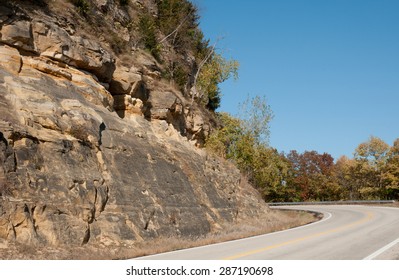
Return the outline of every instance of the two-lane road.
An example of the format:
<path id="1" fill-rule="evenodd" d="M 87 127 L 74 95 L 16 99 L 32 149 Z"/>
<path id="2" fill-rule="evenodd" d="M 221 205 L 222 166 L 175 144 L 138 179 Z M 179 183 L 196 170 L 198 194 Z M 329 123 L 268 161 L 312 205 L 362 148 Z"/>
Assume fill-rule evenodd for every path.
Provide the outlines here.
<path id="1" fill-rule="evenodd" d="M 286 206 L 278 208 L 308 210 L 324 213 L 323 219 L 312 224 L 292 229 L 244 239 L 161 254 L 140 258 L 141 259 L 166 260 L 185 260 L 238 259 L 301 260 L 346 260 L 353 259 L 358 260 L 375 258 L 389 248 L 399 242 L 399 208 L 360 206 Z"/>

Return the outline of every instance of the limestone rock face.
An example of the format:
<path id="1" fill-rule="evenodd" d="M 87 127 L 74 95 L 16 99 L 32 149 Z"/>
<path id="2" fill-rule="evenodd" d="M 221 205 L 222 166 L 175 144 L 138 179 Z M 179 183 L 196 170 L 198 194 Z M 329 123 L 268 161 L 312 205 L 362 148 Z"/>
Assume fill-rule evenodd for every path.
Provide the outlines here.
<path id="1" fill-rule="evenodd" d="M 35 51 L 41 54 L 41 56 L 52 58 L 78 68 L 89 71 L 96 75 L 101 81 L 109 82 L 115 69 L 115 62 L 113 57 L 95 41 L 92 41 L 79 36 L 70 36 L 67 32 L 53 24 L 50 24 L 38 21 L 39 22 L 33 22 L 32 27 L 33 38 L 34 38 Z"/>
<path id="2" fill-rule="evenodd" d="M 5 9 L 0 12 L 0 16 L 5 18 L 0 29 L 1 41 L 5 44 L 16 47 L 18 49 L 40 55 L 41 56 L 50 58 L 93 73 L 96 77 L 102 81 L 109 82 L 115 69 L 115 58 L 97 42 L 78 36 L 71 35 L 65 30 L 54 23 L 48 21 L 38 20 L 17 20 L 12 10 Z"/>
<path id="3" fill-rule="evenodd" d="M 253 189 L 242 183 L 239 171 L 230 164 L 210 156 L 202 149 L 197 147 L 189 140 L 210 130 L 207 119 L 198 109 L 188 108 L 189 102 L 181 94 L 164 83 L 157 81 L 157 67 L 144 56 L 127 68 L 116 63 L 112 53 L 103 48 L 100 43 L 71 34 L 53 22 L 40 18 L 18 17 L 6 8 L 0 11 L 0 238 L 35 245 L 64 245 L 129 246 L 137 241 L 163 236 L 200 236 L 218 228 L 220 224 L 235 223 L 244 218 L 266 212 L 267 208 Z"/>
<path id="4" fill-rule="evenodd" d="M 17 49 L 9 47 L 6 45 L 1 45 L 0 48 L 0 64 L 4 66 L 2 67 L 7 67 L 7 70 L 14 74 L 18 74 L 20 72 L 22 64 L 22 59 Z"/>
<path id="5" fill-rule="evenodd" d="M 1 37 L 3 42 L 8 44 L 13 45 L 24 50 L 30 51 L 34 51 L 34 46 L 31 34 L 31 25 L 29 21 L 17 21 L 10 24 L 6 24 L 2 26 L 1 31 Z"/>

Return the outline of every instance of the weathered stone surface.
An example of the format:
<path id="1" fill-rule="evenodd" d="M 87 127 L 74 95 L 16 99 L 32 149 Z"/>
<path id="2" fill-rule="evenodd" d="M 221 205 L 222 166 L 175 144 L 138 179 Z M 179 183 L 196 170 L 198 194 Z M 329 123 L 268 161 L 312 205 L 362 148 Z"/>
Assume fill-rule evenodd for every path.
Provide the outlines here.
<path id="1" fill-rule="evenodd" d="M 32 31 L 35 51 L 46 57 L 61 61 L 69 65 L 89 71 L 95 74 L 101 81 L 109 82 L 115 69 L 115 61 L 111 54 L 102 48 L 100 44 L 94 41 L 83 38 L 79 36 L 71 36 L 64 30 L 59 27 L 55 24 L 38 21 L 34 21 L 32 24 Z"/>
<path id="2" fill-rule="evenodd" d="M 120 117 L 123 118 L 127 115 L 143 115 L 143 110 L 144 106 L 142 100 L 137 98 L 133 98 L 129 95 L 115 95 L 114 98 L 114 108 Z"/>
<path id="3" fill-rule="evenodd" d="M 182 103 L 174 93 L 169 91 L 155 91 L 155 90 L 150 93 L 149 103 L 151 104 L 151 110 L 150 108 L 151 116 L 154 119 L 161 119 L 166 120 L 171 112 L 174 111 L 175 107 Z"/>
<path id="4" fill-rule="evenodd" d="M 139 240 L 169 235 L 193 236 L 208 233 L 220 223 L 236 221 L 237 213 L 248 209 L 240 210 L 238 193 L 240 176 L 237 170 L 214 160 L 210 160 L 181 136 L 171 137 L 159 133 L 152 124 L 141 117 L 126 120 L 105 109 L 101 103 L 95 104 L 83 94 L 80 86 L 68 80 L 34 69 L 23 69 L 18 77 L 0 66 L 0 75 L 3 80 L 0 86 L 0 92 L 12 106 L 1 109 L 19 115 L 18 119 L 10 119 L 8 128 L 3 127 L 0 154 L 0 162 L 2 177 L 12 188 L 2 196 L 8 199 L 0 215 L 0 237 L 26 243 L 63 244 L 81 245 L 87 243 L 109 246 L 129 245 Z M 30 67 L 35 64 L 30 63 L 23 66 Z"/>
<path id="5" fill-rule="evenodd" d="M 47 57 L 90 72 L 97 76 L 102 81 L 107 82 L 111 81 L 112 76 L 115 69 L 115 60 L 111 54 L 103 48 L 97 42 L 78 36 L 72 36 L 66 31 L 54 23 L 48 22 L 19 20 L 1 26 L 0 35 L 0 42 L 17 48 L 22 50 L 39 54 L 44 57 Z"/>
<path id="6" fill-rule="evenodd" d="M 66 31 L 59 26 L 56 21 L 25 17 L 12 21 L 1 21 L 0 76 L 0 238 L 37 246 L 81 245 L 106 246 L 129 246 L 138 241 L 163 236 L 193 237 L 208 233 L 224 224 L 233 223 L 266 211 L 266 207 L 254 190 L 242 182 L 240 174 L 234 166 L 209 156 L 189 140 L 203 137 L 209 128 L 209 117 L 196 110 L 182 94 L 159 81 L 160 69 L 156 61 L 148 55 L 140 53 L 133 60 L 131 67 L 115 69 L 114 57 L 98 43 Z M 97 1 L 101 5 L 108 5 L 106 1 Z M 109 87 L 100 81 L 110 83 Z"/>
<path id="7" fill-rule="evenodd" d="M 34 47 L 33 40 L 31 32 L 32 32 L 31 24 L 29 21 L 21 20 L 22 21 L 17 21 L 10 24 L 6 24 L 1 27 L 0 34 L 1 42 L 14 46 L 27 51 L 33 51 Z"/>
<path id="8" fill-rule="evenodd" d="M 7 70 L 11 71 L 14 74 L 18 74 L 18 72 L 20 72 L 22 65 L 22 59 L 17 49 L 10 47 L 6 45 L 0 45 L 0 64 L 7 68 Z"/>
<path id="9" fill-rule="evenodd" d="M 134 97 L 139 93 L 135 93 L 139 90 L 142 79 L 140 72 L 139 74 L 136 69 L 132 68 L 131 70 L 121 66 L 116 69 L 113 74 L 112 81 L 111 81 L 109 90 L 115 95 L 129 94 Z"/>

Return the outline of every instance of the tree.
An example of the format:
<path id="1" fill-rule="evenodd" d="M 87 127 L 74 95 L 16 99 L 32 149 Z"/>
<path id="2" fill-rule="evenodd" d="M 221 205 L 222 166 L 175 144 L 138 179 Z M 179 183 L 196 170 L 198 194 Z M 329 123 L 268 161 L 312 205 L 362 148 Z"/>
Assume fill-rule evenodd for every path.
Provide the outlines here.
<path id="1" fill-rule="evenodd" d="M 363 180 L 359 180 L 360 185 L 359 190 L 362 199 L 380 199 L 386 197 L 386 192 L 387 182 L 384 180 L 383 171 L 386 167 L 390 149 L 389 145 L 379 138 L 372 136 L 366 142 L 359 144 L 355 151 L 355 158 L 359 175 L 362 176 Z"/>
<path id="2" fill-rule="evenodd" d="M 144 48 L 148 50 L 157 60 L 159 59 L 160 51 L 157 41 L 156 34 L 156 26 L 154 18 L 150 15 L 146 14 L 140 15 L 138 27 L 140 31 L 141 37 L 141 41 L 144 45 Z"/>
<path id="3" fill-rule="evenodd" d="M 227 113 L 218 113 L 217 116 L 220 127 L 213 132 L 208 138 L 205 145 L 209 150 L 224 158 L 233 160 L 235 162 L 242 172 L 249 173 L 251 169 L 255 147 L 255 140 L 252 135 L 248 134 L 243 125 L 243 121 L 237 118 L 233 117 Z"/>
<path id="4" fill-rule="evenodd" d="M 382 174 L 382 180 L 384 181 L 385 189 L 385 197 L 388 199 L 399 199 L 399 138 L 394 141 L 393 145 L 388 152 L 388 158 L 386 164 L 383 169 Z"/>
<path id="5" fill-rule="evenodd" d="M 239 64 L 235 59 L 227 59 L 220 53 L 216 51 L 217 42 L 211 46 L 208 40 L 204 39 L 204 34 L 199 28 L 199 21 L 198 8 L 191 2 L 187 0 L 155 0 L 157 14 L 151 12 L 143 13 L 139 16 L 138 29 L 140 32 L 140 42 L 158 61 L 165 66 L 162 74 L 164 78 L 169 79 L 171 83 L 175 83 L 184 94 L 191 94 L 192 102 L 196 101 L 209 110 L 214 111 L 220 106 L 221 100 L 221 95 L 219 84 L 231 77 L 237 79 Z"/>
<path id="6" fill-rule="evenodd" d="M 289 153 L 287 157 L 291 164 L 291 177 L 289 183 L 290 186 L 295 189 L 302 201 L 313 200 L 340 200 L 342 190 L 334 179 L 333 173 L 334 171 L 334 159 L 330 154 L 326 153 L 320 154 L 315 151 L 306 151 L 301 154 L 294 150 Z"/>
<path id="7" fill-rule="evenodd" d="M 188 1 L 184 0 L 157 0 L 156 2 L 158 10 L 157 20 L 157 24 L 161 32 L 167 35 L 159 41 L 161 42 L 168 39 L 174 49 L 178 52 L 183 52 L 186 50 L 192 50 L 197 41 L 196 37 L 198 29 L 198 22 L 199 18 L 198 14 L 198 10 L 195 5 Z"/>
<path id="8" fill-rule="evenodd" d="M 363 143 L 359 144 L 355 151 L 355 158 L 360 160 L 364 160 L 368 161 L 370 165 L 377 169 L 386 163 L 390 146 L 378 137 L 371 136 L 368 141 Z"/>
<path id="9" fill-rule="evenodd" d="M 260 144 L 256 150 L 255 148 L 252 165 L 254 181 L 257 187 L 266 201 L 274 202 L 278 201 L 282 202 L 292 200 L 296 194 L 286 184 L 289 174 L 289 163 L 286 159 L 283 154 L 279 154 L 276 149 L 270 148 Z"/>
<path id="10" fill-rule="evenodd" d="M 217 114 L 220 125 L 219 129 L 215 130 L 206 141 L 206 147 L 218 155 L 234 161 L 240 170 L 247 176 L 249 180 L 262 194 L 265 198 L 274 200 L 283 198 L 284 196 L 281 186 L 282 186 L 288 171 L 288 163 L 273 149 L 268 146 L 269 123 L 272 118 L 272 113 L 270 108 L 264 98 L 257 97 L 247 100 L 241 111 L 244 118 L 241 119 L 233 117 L 226 113 L 219 113 Z"/>
<path id="11" fill-rule="evenodd" d="M 218 85 L 232 77 L 238 79 L 238 71 L 239 65 L 238 61 L 232 59 L 227 61 L 221 54 L 215 53 L 216 44 L 211 47 L 208 54 L 199 64 L 194 79 L 192 91 L 192 99 L 196 98 L 206 106 L 209 110 L 215 111 L 220 105 L 221 93 Z"/>
<path id="12" fill-rule="evenodd" d="M 342 156 L 335 162 L 334 174 L 335 180 L 341 188 L 341 199 L 352 200 L 358 199 L 359 197 L 356 180 L 355 171 L 355 166 L 356 164 L 354 159 L 350 159 L 346 156 Z"/>
<path id="13" fill-rule="evenodd" d="M 261 144 L 268 145 L 270 132 L 270 123 L 274 116 L 272 111 L 265 98 L 265 97 L 256 96 L 252 98 L 248 98 L 241 104 L 239 116 L 243 121 L 243 127 L 247 134 L 251 135 L 255 140 L 256 144 Z"/>
<path id="14" fill-rule="evenodd" d="M 237 118 L 232 117 L 230 114 L 222 112 L 223 113 L 217 113 L 216 117 L 220 127 L 218 129 L 214 130 L 208 138 L 205 145 L 207 149 L 221 157 L 230 159 L 235 157 L 235 151 L 237 148 L 237 144 L 243 134 L 242 126 L 242 122 Z"/>

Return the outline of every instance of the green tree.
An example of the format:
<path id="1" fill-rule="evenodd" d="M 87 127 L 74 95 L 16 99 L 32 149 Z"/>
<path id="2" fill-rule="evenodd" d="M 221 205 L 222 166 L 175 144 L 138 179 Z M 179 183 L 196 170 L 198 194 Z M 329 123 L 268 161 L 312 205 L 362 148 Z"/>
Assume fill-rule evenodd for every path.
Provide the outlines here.
<path id="1" fill-rule="evenodd" d="M 198 28 L 198 22 L 199 18 L 198 14 L 198 10 L 195 5 L 188 1 L 184 0 L 157 0 L 156 2 L 158 10 L 157 23 L 159 30 L 166 36 L 160 41 L 168 40 L 173 47 L 178 52 L 183 52 L 187 50 L 192 50 L 197 47 L 198 42 L 204 38 Z"/>
<path id="2" fill-rule="evenodd" d="M 159 60 L 160 56 L 160 48 L 157 41 L 156 33 L 157 27 L 156 29 L 155 19 L 150 15 L 146 13 L 142 15 L 141 15 L 139 19 L 139 23 L 138 27 L 141 35 L 141 41 L 146 49 L 158 60 Z"/>
<path id="3" fill-rule="evenodd" d="M 215 53 L 211 50 L 212 53 L 201 62 L 199 64 L 195 78 L 193 88 L 193 97 L 195 97 L 209 109 L 215 111 L 220 105 L 221 95 L 222 94 L 218 85 L 232 77 L 236 80 L 238 77 L 239 62 L 235 60 L 226 60 L 221 54 Z"/>
<path id="4" fill-rule="evenodd" d="M 211 134 L 207 140 L 205 145 L 209 150 L 222 157 L 233 160 L 241 170 L 246 173 L 250 172 L 252 167 L 254 152 L 256 148 L 253 136 L 247 133 L 243 125 L 243 121 L 237 118 L 233 117 L 227 113 L 218 113 L 217 115 L 220 127 Z"/>
<path id="5" fill-rule="evenodd" d="M 213 132 L 208 138 L 205 145 L 207 149 L 221 157 L 229 159 L 235 157 L 235 151 L 237 148 L 237 144 L 243 134 L 242 125 L 242 121 L 237 118 L 232 117 L 230 114 L 224 112 L 220 113 L 216 113 L 216 117 L 219 124 L 219 128 L 213 131 Z"/>
<path id="6" fill-rule="evenodd" d="M 268 202 L 289 201 L 294 198 L 295 194 L 286 184 L 289 174 L 289 163 L 283 155 L 278 153 L 276 149 L 270 148 L 263 145 L 258 145 L 254 152 L 252 165 L 254 181 L 257 188 L 265 199 Z"/>

